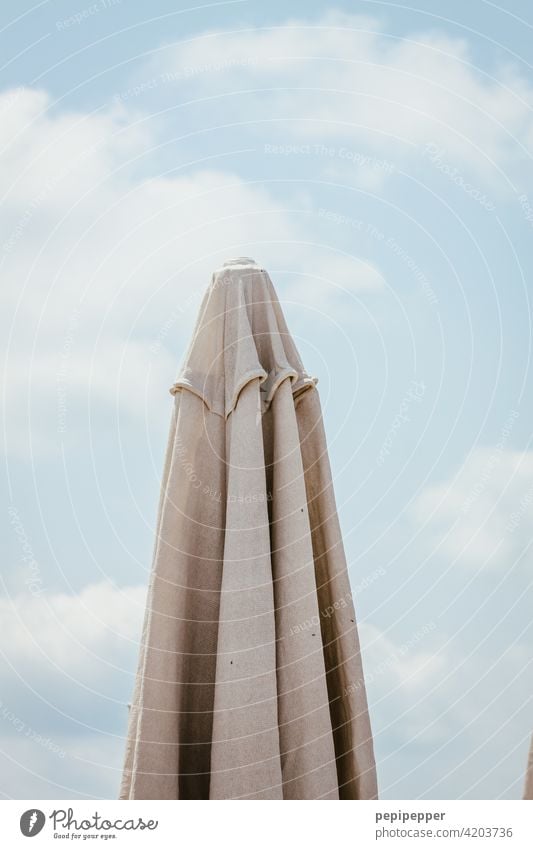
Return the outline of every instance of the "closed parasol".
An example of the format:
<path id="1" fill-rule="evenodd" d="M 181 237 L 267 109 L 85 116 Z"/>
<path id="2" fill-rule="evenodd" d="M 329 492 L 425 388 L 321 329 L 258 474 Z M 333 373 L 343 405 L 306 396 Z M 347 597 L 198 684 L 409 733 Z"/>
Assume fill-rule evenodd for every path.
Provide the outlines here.
<path id="1" fill-rule="evenodd" d="M 229 260 L 213 273 L 184 362 L 173 388 L 174 404 L 161 487 L 154 555 L 129 720 L 120 799 L 365 799 L 377 797 L 374 755 L 356 621 L 334 495 L 316 379 L 305 372 L 268 273 L 248 257 Z"/>

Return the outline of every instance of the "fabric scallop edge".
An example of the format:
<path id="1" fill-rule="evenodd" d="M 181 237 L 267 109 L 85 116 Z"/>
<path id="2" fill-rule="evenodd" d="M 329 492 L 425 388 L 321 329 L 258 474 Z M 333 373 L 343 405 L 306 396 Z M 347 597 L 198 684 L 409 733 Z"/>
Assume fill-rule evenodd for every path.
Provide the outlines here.
<path id="1" fill-rule="evenodd" d="M 246 385 L 253 380 L 259 379 L 264 412 L 269 408 L 276 392 L 282 383 L 286 380 L 290 380 L 292 385 L 292 393 L 295 400 L 306 391 L 316 387 L 318 381 L 317 377 L 302 373 L 291 367 L 287 367 L 268 373 L 263 369 L 254 369 L 242 375 L 235 385 L 232 395 L 231 400 L 226 407 L 209 397 L 201 380 L 195 379 L 193 375 L 180 377 L 169 389 L 170 394 L 174 396 L 183 390 L 188 391 L 200 398 L 210 411 L 226 419 L 235 408 L 240 394 Z"/>

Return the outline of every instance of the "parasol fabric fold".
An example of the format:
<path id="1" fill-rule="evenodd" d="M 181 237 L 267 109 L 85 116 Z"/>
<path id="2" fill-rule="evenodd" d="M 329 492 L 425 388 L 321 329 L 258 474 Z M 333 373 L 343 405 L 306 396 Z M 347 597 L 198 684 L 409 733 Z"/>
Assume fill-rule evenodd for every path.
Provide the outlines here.
<path id="1" fill-rule="evenodd" d="M 360 799 L 377 797 L 374 755 L 356 621 L 336 508 L 316 380 L 305 371 L 267 272 L 246 256 L 229 261 L 213 274 L 184 363 L 173 387 L 174 403 L 161 487 L 156 542 L 129 720 L 120 799 Z"/>

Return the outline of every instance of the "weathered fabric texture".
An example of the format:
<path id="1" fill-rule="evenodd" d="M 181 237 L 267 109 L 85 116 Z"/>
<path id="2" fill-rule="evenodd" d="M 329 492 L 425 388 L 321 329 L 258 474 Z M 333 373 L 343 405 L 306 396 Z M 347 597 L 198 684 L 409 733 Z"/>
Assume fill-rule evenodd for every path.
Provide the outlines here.
<path id="1" fill-rule="evenodd" d="M 156 543 L 129 723 L 120 799 L 365 799 L 377 796 L 374 755 L 357 630 L 333 489 L 316 380 L 305 371 L 287 327 L 268 273 L 246 257 L 230 261 L 213 274 L 180 375 L 171 390 L 174 402 L 160 497 Z"/>

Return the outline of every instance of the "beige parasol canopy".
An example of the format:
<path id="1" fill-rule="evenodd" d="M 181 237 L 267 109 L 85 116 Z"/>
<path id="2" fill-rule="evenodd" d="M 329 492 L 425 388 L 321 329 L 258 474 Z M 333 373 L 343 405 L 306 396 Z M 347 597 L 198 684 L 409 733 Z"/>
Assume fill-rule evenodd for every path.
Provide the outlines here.
<path id="1" fill-rule="evenodd" d="M 288 329 L 268 273 L 248 257 L 239 257 L 215 271 L 203 301 L 193 338 L 177 381 L 172 388 L 174 404 L 160 496 L 157 536 L 129 723 L 120 799 L 365 799 L 377 796 L 374 756 L 356 622 L 335 502 L 316 379 L 306 373 Z"/>

